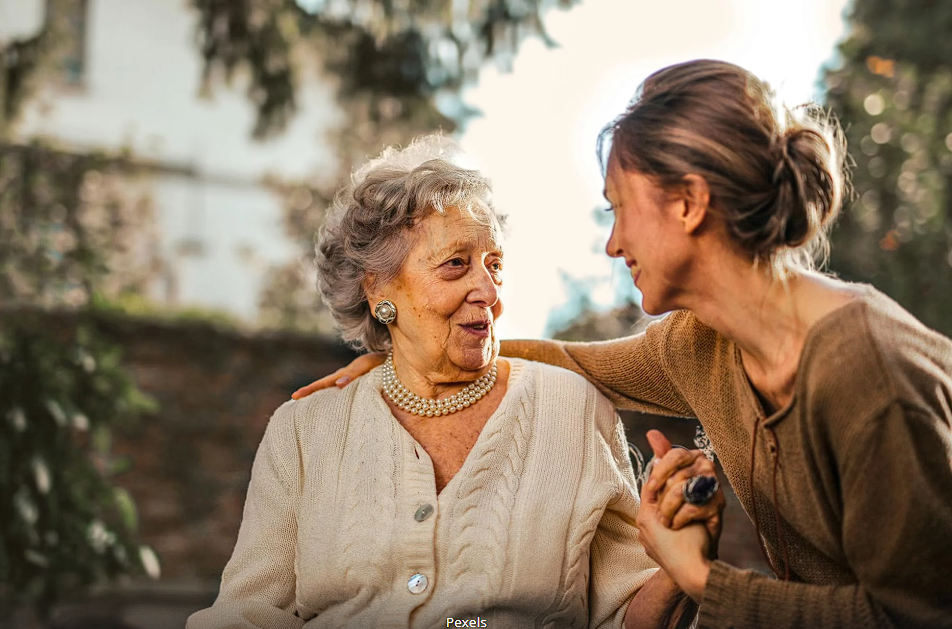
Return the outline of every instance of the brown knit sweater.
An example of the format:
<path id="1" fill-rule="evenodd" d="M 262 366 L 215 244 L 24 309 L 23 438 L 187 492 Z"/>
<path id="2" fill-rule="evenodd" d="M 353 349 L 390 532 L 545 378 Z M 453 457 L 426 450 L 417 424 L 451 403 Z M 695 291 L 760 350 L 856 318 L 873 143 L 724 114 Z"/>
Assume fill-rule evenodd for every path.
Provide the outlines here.
<path id="1" fill-rule="evenodd" d="M 868 286 L 863 296 L 828 315 L 811 329 L 801 355 L 793 400 L 787 407 L 767 417 L 743 370 L 738 347 L 686 311 L 675 312 L 637 336 L 599 343 L 568 343 L 549 341 L 512 341 L 503 343 L 503 352 L 576 370 L 594 383 L 620 407 L 670 415 L 698 417 L 709 436 L 731 484 L 748 514 L 755 520 L 780 579 L 714 562 L 700 609 L 699 627 L 771 628 L 952 627 L 952 341 L 924 327 L 892 300 Z"/>

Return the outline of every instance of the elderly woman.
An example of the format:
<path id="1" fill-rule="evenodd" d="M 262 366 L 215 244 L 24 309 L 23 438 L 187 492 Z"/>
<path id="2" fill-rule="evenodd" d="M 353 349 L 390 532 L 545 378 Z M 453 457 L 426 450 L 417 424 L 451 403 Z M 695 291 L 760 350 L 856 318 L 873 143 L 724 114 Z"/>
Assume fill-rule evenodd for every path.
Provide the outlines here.
<path id="1" fill-rule="evenodd" d="M 190 617 L 188 628 L 325 628 L 488 627 L 492 629 L 539 627 L 661 627 L 694 617 L 690 603 L 663 572 L 658 572 L 636 539 L 637 496 L 623 432 L 610 402 L 577 374 L 521 359 L 499 359 L 496 324 L 503 311 L 499 293 L 504 277 L 499 219 L 490 202 L 488 182 L 478 174 L 437 158 L 442 140 L 429 137 L 402 152 L 388 151 L 357 174 L 354 186 L 338 196 L 319 242 L 319 287 L 346 340 L 360 348 L 388 352 L 386 363 L 345 391 L 333 389 L 281 406 L 272 417 L 256 456 L 239 536 L 214 606 Z M 696 526 L 698 544 L 708 539 L 704 529 Z"/>

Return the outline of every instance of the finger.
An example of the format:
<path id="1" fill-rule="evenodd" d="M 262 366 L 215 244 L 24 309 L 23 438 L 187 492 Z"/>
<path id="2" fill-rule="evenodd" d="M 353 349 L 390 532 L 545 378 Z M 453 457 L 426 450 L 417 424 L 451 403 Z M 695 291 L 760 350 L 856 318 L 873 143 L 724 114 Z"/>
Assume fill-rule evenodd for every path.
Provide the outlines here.
<path id="1" fill-rule="evenodd" d="M 668 481 L 662 490 L 658 492 L 657 507 L 659 517 L 665 526 L 670 526 L 676 513 L 684 506 L 688 504 L 685 500 L 683 494 L 683 488 L 687 480 L 678 476 L 672 476 Z"/>
<path id="2" fill-rule="evenodd" d="M 377 352 L 362 355 L 356 358 L 349 364 L 340 370 L 340 377 L 334 382 L 338 387 L 342 388 L 352 381 L 367 373 L 385 362 L 386 354 Z"/>
<path id="3" fill-rule="evenodd" d="M 657 491 L 660 501 L 663 495 L 670 490 L 680 494 L 683 490 L 684 483 L 694 476 L 708 476 L 717 479 L 718 477 L 715 465 L 707 459 L 698 451 L 690 451 L 698 454 L 688 466 L 683 464 L 690 460 L 686 455 L 668 455 L 680 457 L 682 466 L 672 470 Z M 666 473 L 666 466 L 661 466 L 662 473 Z M 660 483 L 661 475 L 656 478 Z"/>
<path id="4" fill-rule="evenodd" d="M 356 358 L 349 364 L 331 374 L 300 388 L 291 395 L 292 399 L 300 399 L 320 390 L 334 386 L 341 388 L 384 362 L 385 354 L 377 352 L 363 355 Z"/>
<path id="5" fill-rule="evenodd" d="M 684 503 L 670 518 L 670 529 L 677 530 L 690 523 L 695 522 L 703 523 L 706 525 L 711 518 L 719 518 L 721 510 L 713 499 L 711 502 L 705 505 L 695 505 L 688 503 Z"/>
<path id="6" fill-rule="evenodd" d="M 662 458 L 672 447 L 670 442 L 662 432 L 658 430 L 652 429 L 647 432 L 646 435 L 649 444 L 653 451 L 655 457 Z"/>
<path id="7" fill-rule="evenodd" d="M 659 496 L 659 502 L 663 501 L 663 505 L 658 507 L 662 519 L 670 522 L 670 528 L 676 531 L 692 521 L 701 522 L 708 526 L 713 537 L 719 536 L 720 531 L 721 515 L 726 505 L 726 501 L 723 490 L 719 488 L 708 503 L 702 504 L 693 504 L 683 500 L 675 512 L 671 512 L 672 504 Z M 684 484 L 680 485 L 682 499 Z M 673 490 L 669 492 L 673 495 L 677 493 Z"/>
<path id="8" fill-rule="evenodd" d="M 695 461 L 699 455 L 697 451 L 691 451 L 678 448 L 669 450 L 661 459 L 655 459 L 652 469 L 651 476 L 646 486 L 651 490 L 656 492 L 660 490 L 667 481 L 669 477 L 680 469 L 691 466 Z"/>
<path id="9" fill-rule="evenodd" d="M 291 397 L 296 400 L 307 396 L 317 391 L 334 386 L 336 382 L 341 376 L 343 369 L 339 369 L 333 373 L 296 390 Z"/>
<path id="10" fill-rule="evenodd" d="M 682 451 L 673 450 L 674 454 L 669 454 L 664 458 L 678 457 L 659 465 L 660 472 L 656 478 L 659 484 L 656 490 L 660 502 L 663 496 L 673 486 L 679 494 L 683 491 L 683 482 L 696 475 L 717 477 L 717 472 L 715 464 L 706 458 L 701 450 Z"/>

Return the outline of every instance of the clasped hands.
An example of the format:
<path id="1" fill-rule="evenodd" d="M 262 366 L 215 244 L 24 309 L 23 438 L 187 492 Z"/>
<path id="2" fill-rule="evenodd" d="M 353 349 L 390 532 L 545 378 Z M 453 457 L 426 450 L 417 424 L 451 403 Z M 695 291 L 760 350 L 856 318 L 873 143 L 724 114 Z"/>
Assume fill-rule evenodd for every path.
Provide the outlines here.
<path id="1" fill-rule="evenodd" d="M 684 498 L 684 485 L 696 475 L 717 477 L 715 466 L 701 451 L 673 448 L 668 440 L 660 431 L 652 430 L 647 435 L 655 457 L 650 476 L 642 490 L 641 505 L 637 519 L 640 540 L 649 555 L 687 595 L 699 604 L 702 598 L 711 563 L 716 556 L 725 502 L 723 491 L 719 488 L 710 501 L 702 505 L 689 504 Z"/>

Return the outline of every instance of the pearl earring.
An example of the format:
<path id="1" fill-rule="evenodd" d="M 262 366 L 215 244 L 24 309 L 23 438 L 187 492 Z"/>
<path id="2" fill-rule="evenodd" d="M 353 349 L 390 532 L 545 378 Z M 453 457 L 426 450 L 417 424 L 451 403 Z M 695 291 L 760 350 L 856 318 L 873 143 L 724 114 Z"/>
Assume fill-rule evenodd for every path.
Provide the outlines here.
<path id="1" fill-rule="evenodd" d="M 396 318 L 397 311 L 395 305 L 390 301 L 385 299 L 378 302 L 374 309 L 374 317 L 381 323 L 386 325 L 392 323 Z"/>

